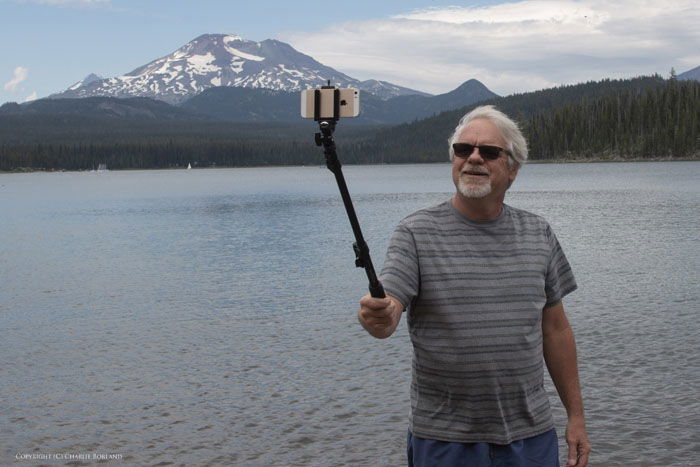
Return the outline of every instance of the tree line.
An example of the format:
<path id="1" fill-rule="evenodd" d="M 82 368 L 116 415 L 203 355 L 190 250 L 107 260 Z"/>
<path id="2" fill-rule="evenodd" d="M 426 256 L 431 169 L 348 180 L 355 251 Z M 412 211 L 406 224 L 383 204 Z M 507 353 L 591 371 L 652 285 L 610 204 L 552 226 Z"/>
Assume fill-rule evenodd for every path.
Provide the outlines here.
<path id="1" fill-rule="evenodd" d="M 313 144 L 313 134 L 317 129 L 312 122 L 266 124 L 219 122 L 157 122 L 111 119 L 91 119 L 74 116 L 43 116 L 0 116 L 0 171 L 10 171 L 25 168 L 53 170 L 89 170 L 106 163 L 109 169 L 134 169 L 205 166 L 322 165 L 322 151 Z M 700 82 L 668 80 L 656 76 L 629 80 L 607 80 L 486 100 L 518 120 L 529 141 L 531 160 L 601 159 L 675 157 L 700 157 Z M 336 133 L 340 158 L 345 163 L 381 163 L 434 162 L 447 160 L 447 138 L 463 114 L 474 105 L 422 120 L 391 127 L 366 127 L 340 124 Z"/>
<path id="2" fill-rule="evenodd" d="M 447 140 L 462 116 L 477 105 L 492 104 L 518 121 L 528 140 L 531 160 L 562 160 L 630 158 L 640 159 L 661 157 L 700 158 L 700 101 L 698 97 L 700 82 L 665 80 L 658 76 L 625 80 L 606 80 L 515 95 L 488 100 L 469 107 L 443 113 L 430 119 L 397 125 L 351 146 L 351 162 L 430 162 L 447 160 Z"/>
<path id="3" fill-rule="evenodd" d="M 536 159 L 543 160 L 575 158 L 579 159 L 594 158 L 603 159 L 673 157 L 700 157 L 700 83 L 693 81 L 682 81 L 670 80 L 664 86 L 642 92 L 635 90 L 626 90 L 604 99 L 581 98 L 579 102 L 562 106 L 549 112 L 540 113 L 525 120 L 524 128 L 529 138 L 531 152 Z"/>

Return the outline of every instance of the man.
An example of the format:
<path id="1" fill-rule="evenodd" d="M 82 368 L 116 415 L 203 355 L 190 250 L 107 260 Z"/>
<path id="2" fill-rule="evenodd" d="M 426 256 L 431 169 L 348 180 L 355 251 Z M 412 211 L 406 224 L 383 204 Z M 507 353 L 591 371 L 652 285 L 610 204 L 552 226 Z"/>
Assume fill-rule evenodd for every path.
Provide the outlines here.
<path id="1" fill-rule="evenodd" d="M 540 217 L 504 204 L 504 196 L 527 157 L 527 144 L 516 124 L 493 106 L 480 106 L 463 117 L 449 141 L 452 177 L 457 191 L 450 201 L 418 211 L 401 221 L 393 234 L 380 278 L 388 295 L 384 300 L 363 296 L 357 319 L 374 338 L 388 338 L 395 330 L 405 309 L 414 353 L 412 368 L 411 403 L 407 449 L 409 466 L 439 466 L 559 466 L 557 440 L 547 395 L 543 386 L 543 359 L 569 416 L 565 437 L 569 446 L 567 466 L 586 466 L 590 449 L 585 428 L 583 405 L 579 386 L 575 342 L 561 299 L 577 288 L 569 264 L 548 224 Z"/>

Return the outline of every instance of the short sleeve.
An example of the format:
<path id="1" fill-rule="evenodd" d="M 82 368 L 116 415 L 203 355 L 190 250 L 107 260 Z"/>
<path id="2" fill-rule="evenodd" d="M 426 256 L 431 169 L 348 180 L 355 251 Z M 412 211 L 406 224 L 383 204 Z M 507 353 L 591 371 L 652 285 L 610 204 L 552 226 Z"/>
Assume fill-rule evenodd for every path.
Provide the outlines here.
<path id="1" fill-rule="evenodd" d="M 546 231 L 550 249 L 550 253 L 545 282 L 546 306 L 555 304 L 568 294 L 576 290 L 577 286 L 571 267 L 555 235 L 548 225 Z"/>
<path id="2" fill-rule="evenodd" d="M 414 236 L 404 224 L 398 224 L 390 240 L 380 278 L 385 291 L 390 295 L 398 299 L 407 308 L 417 296 L 419 290 L 420 276 L 417 252 Z"/>

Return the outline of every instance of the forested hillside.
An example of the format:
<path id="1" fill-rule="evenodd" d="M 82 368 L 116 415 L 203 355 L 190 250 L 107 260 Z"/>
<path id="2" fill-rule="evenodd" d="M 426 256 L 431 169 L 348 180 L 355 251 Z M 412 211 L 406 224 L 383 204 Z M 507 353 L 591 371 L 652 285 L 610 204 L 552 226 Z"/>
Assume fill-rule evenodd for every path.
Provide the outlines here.
<path id="1" fill-rule="evenodd" d="M 37 169 L 54 170 L 91 170 L 105 163 L 109 169 L 136 169 L 182 167 L 192 163 L 193 167 L 275 165 L 323 164 L 323 155 L 313 142 L 318 126 L 312 121 L 300 119 L 299 123 L 251 123 L 131 120 L 66 116 L 0 116 L 0 171 Z M 336 133 L 339 139 L 348 142 L 364 137 L 377 129 L 351 125 L 341 126 Z"/>
<path id="2" fill-rule="evenodd" d="M 515 95 L 483 101 L 476 105 L 492 104 L 517 120 L 525 132 L 531 149 L 529 158 L 537 160 L 592 158 L 596 159 L 625 158 L 645 158 L 664 156 L 683 158 L 700 156 L 700 82 L 668 80 L 656 76 L 623 80 L 606 80 Z M 390 128 L 349 148 L 348 161 L 387 162 L 421 162 L 444 161 L 447 156 L 447 139 L 464 113 L 476 106 L 443 113 L 435 117 Z"/>
<path id="3" fill-rule="evenodd" d="M 37 125 L 35 116 L 0 116 L 0 170 L 17 170 L 21 168 L 63 169 L 70 170 L 91 169 L 104 162 L 110 169 L 131 168 L 161 168 L 177 166 L 229 166 L 323 164 L 322 152 L 313 143 L 313 134 L 317 129 L 312 121 L 301 121 L 297 124 L 149 121 L 110 119 L 92 119 L 71 116 L 47 117 Z M 665 80 L 656 76 L 629 80 L 606 80 L 498 98 L 482 102 L 492 104 L 519 120 L 528 138 L 532 160 L 648 158 L 661 157 L 685 158 L 700 157 L 700 82 Z M 336 134 L 339 155 L 344 163 L 434 162 L 447 160 L 447 138 L 460 118 L 470 106 L 411 123 L 390 127 L 361 127 L 340 123 Z"/>
<path id="4" fill-rule="evenodd" d="M 696 81 L 670 81 L 665 86 L 642 92 L 635 90 L 621 91 L 610 97 L 597 99 L 583 98 L 578 102 L 559 107 L 550 112 L 544 112 L 530 117 L 523 123 L 530 142 L 530 150 L 534 159 L 584 158 L 635 158 L 700 156 L 700 84 Z"/>

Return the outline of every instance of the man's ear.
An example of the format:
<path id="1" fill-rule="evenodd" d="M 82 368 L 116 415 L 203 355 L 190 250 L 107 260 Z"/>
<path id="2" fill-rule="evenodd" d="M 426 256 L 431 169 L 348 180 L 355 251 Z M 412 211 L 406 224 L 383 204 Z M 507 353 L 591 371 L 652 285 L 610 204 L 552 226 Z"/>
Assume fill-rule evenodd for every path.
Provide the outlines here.
<path id="1" fill-rule="evenodd" d="M 509 166 L 509 180 L 508 187 L 506 188 L 510 188 L 510 187 L 516 178 L 518 173 L 519 168 L 510 168 Z"/>

